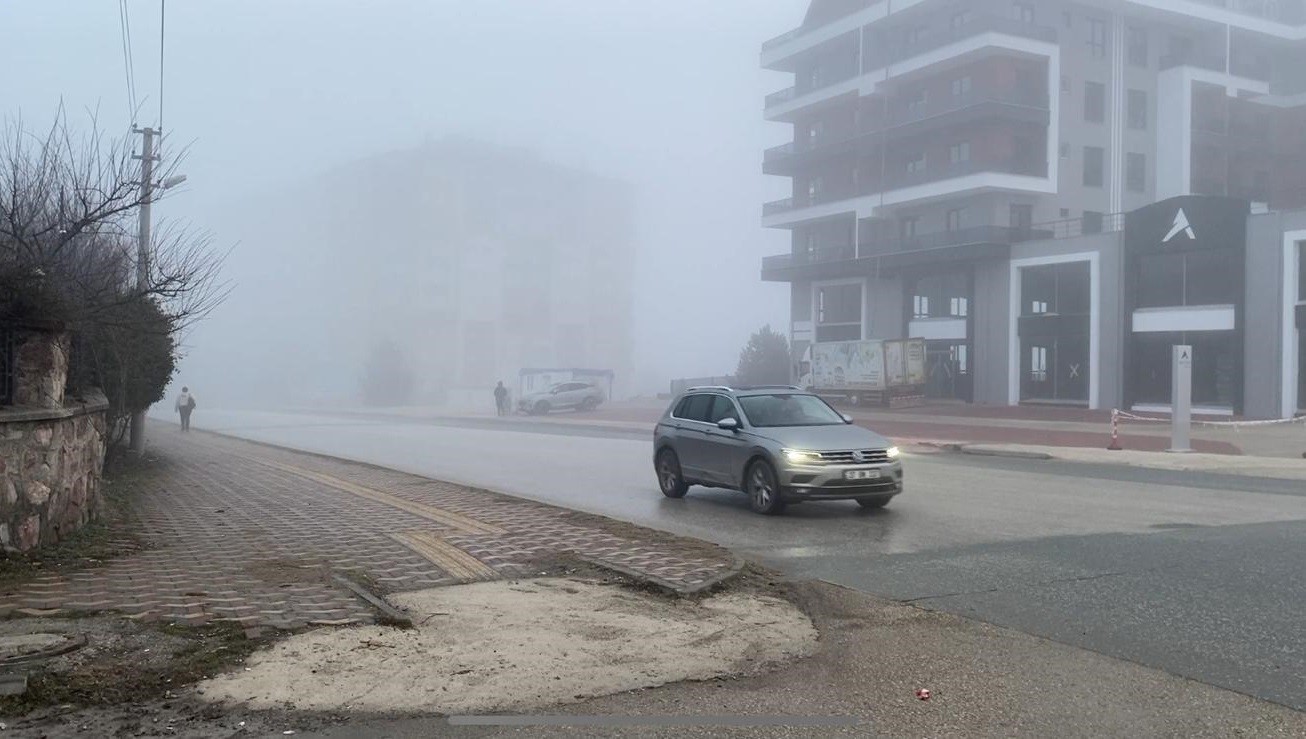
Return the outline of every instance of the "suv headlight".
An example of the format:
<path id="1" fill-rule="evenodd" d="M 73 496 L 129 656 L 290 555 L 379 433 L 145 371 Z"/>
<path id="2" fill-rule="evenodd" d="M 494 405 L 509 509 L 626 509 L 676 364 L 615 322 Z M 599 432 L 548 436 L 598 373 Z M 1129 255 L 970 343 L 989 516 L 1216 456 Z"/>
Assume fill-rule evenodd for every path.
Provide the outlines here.
<path id="1" fill-rule="evenodd" d="M 891 446 L 886 451 L 886 456 L 890 459 L 896 459 L 900 457 L 901 453 L 900 449 L 896 446 Z"/>
<path id="2" fill-rule="evenodd" d="M 818 453 L 809 451 L 789 449 L 783 449 L 782 453 L 788 462 L 797 464 L 806 463 L 815 463 L 820 461 L 822 457 Z"/>

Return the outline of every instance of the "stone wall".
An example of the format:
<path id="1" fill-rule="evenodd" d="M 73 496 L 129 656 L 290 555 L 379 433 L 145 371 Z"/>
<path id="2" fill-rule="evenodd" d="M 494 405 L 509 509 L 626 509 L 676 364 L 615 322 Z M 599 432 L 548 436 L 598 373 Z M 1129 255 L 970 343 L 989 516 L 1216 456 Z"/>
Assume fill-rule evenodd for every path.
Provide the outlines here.
<path id="1" fill-rule="evenodd" d="M 80 398 L 65 398 L 68 363 L 68 340 L 65 334 L 35 331 L 24 333 L 16 346 L 14 406 L 0 407 L 0 544 L 6 552 L 25 551 L 60 541 L 95 518 L 101 510 L 100 481 L 105 451 L 107 400 L 97 391 Z"/>

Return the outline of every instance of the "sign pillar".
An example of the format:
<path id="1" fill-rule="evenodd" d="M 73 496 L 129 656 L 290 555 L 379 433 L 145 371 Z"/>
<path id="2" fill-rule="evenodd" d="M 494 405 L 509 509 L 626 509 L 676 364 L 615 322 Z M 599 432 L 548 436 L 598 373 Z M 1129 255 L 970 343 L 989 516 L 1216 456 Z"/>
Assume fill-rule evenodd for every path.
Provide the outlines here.
<path id="1" fill-rule="evenodd" d="M 1172 435 L 1171 448 L 1167 451 L 1179 453 L 1192 451 L 1190 444 L 1191 402 L 1192 347 L 1188 345 L 1173 345 L 1172 350 Z"/>

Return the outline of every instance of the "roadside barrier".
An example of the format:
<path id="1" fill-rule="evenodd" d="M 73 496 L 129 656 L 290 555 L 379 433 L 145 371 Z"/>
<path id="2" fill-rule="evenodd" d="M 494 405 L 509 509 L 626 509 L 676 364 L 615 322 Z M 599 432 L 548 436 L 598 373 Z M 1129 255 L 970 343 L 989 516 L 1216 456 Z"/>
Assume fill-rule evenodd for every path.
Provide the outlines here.
<path id="1" fill-rule="evenodd" d="M 1190 420 L 1191 425 L 1195 426 L 1219 428 L 1232 428 L 1237 431 L 1244 427 L 1252 427 L 1282 425 L 1288 425 L 1306 423 L 1306 415 L 1299 415 L 1292 418 L 1280 419 L 1237 421 Z M 1119 440 L 1119 425 L 1121 420 L 1139 422 L 1169 424 L 1172 420 L 1168 417 L 1143 416 L 1118 409 L 1112 409 L 1111 422 L 1111 440 L 1107 450 L 1123 450 Z"/>

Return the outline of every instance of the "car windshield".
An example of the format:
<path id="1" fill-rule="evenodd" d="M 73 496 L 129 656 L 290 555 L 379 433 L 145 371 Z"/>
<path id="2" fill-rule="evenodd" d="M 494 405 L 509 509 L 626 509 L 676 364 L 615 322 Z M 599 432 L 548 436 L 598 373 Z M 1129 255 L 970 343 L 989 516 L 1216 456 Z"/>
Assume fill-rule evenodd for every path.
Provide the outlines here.
<path id="1" fill-rule="evenodd" d="M 822 399 L 814 395 L 792 394 L 769 394 L 767 395 L 752 395 L 740 397 L 739 402 L 750 424 L 756 427 L 810 426 L 837 425 L 845 423 L 844 419 Z"/>

